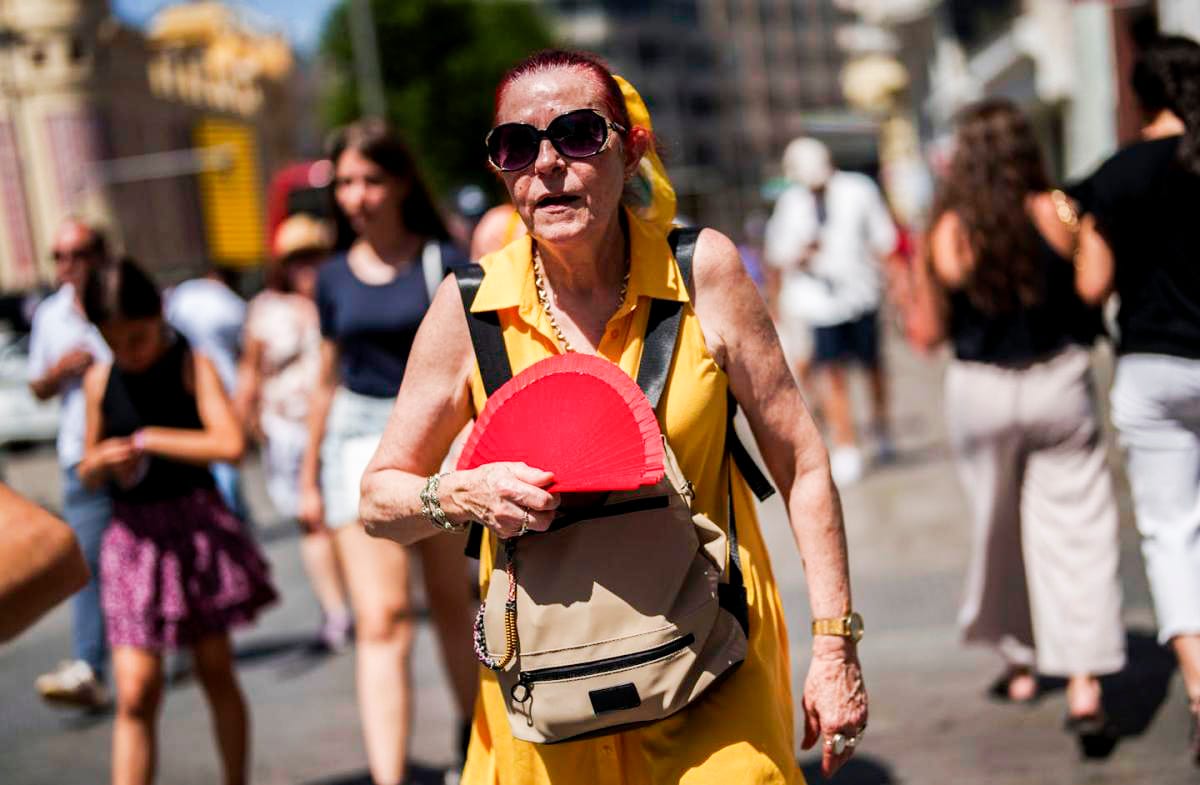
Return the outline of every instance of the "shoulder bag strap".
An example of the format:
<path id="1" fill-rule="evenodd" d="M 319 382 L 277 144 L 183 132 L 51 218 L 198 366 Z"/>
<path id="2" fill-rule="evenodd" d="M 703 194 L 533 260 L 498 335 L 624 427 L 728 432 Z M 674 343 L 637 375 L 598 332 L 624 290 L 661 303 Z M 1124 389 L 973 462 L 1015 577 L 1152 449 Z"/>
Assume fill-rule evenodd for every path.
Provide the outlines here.
<path id="1" fill-rule="evenodd" d="M 652 303 L 645 334 L 644 346 L 636 381 L 651 403 L 652 408 L 657 409 L 665 387 L 677 341 L 683 303 L 675 300 L 655 299 Z M 685 287 L 690 280 L 692 260 L 699 229 L 674 227 L 667 238 L 681 273 Z"/>
<path id="2" fill-rule="evenodd" d="M 513 376 L 497 311 L 471 312 L 471 306 L 483 281 L 484 271 L 479 265 L 468 265 L 456 269 L 455 273 L 474 350 L 485 390 L 489 397 Z"/>
<path id="3" fill-rule="evenodd" d="M 683 302 L 657 299 L 652 303 L 637 381 L 655 409 L 659 406 L 678 338 Z M 728 449 L 742 475 L 761 502 L 769 498 L 775 491 L 738 436 L 733 426 L 733 419 L 737 410 L 737 402 L 730 391 L 726 440 Z M 700 229 L 675 227 L 669 235 L 668 240 L 685 286 L 691 281 L 695 248 Z"/>
<path id="4" fill-rule="evenodd" d="M 484 274 L 483 268 L 475 264 L 455 269 L 455 273 L 476 359 L 486 393 L 489 397 L 513 376 L 497 311 L 488 311 L 475 313 L 470 310 L 482 282 Z M 470 558 L 480 558 L 483 528 L 479 523 L 472 523 L 469 528 L 464 552 Z"/>

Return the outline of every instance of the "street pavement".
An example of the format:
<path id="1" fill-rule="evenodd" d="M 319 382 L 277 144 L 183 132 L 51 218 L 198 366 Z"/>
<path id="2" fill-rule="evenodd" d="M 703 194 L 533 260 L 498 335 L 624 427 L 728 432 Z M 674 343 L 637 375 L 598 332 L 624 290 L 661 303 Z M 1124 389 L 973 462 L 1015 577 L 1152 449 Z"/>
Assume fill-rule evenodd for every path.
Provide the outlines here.
<path id="1" fill-rule="evenodd" d="M 954 622 L 968 548 L 969 526 L 962 494 L 943 443 L 940 360 L 919 359 L 893 340 L 889 347 L 899 458 L 843 492 L 855 601 L 868 623 L 861 650 L 871 702 L 870 729 L 856 757 L 833 781 L 844 785 L 952 785 L 1130 784 L 1177 785 L 1200 782 L 1185 753 L 1189 729 L 1184 692 L 1172 658 L 1156 645 L 1146 583 L 1122 477 L 1122 569 L 1131 660 L 1126 672 L 1105 680 L 1107 700 L 1124 733 L 1112 755 L 1100 760 L 1082 760 L 1075 741 L 1061 729 L 1066 702 L 1061 683 L 1047 682 L 1044 697 L 1032 707 L 991 704 L 983 692 L 1002 667 L 994 653 L 960 646 Z M 300 564 L 296 533 L 270 513 L 254 461 L 246 471 L 251 507 L 284 600 L 255 627 L 236 636 L 240 676 L 253 712 L 253 782 L 264 784 L 346 785 L 368 782 L 354 699 L 352 652 L 317 659 L 303 652 L 318 616 Z M 42 706 L 32 691 L 33 678 L 69 653 L 69 613 L 61 607 L 14 643 L 0 649 L 0 785 L 102 783 L 108 776 L 111 716 L 81 717 Z M 431 630 L 423 621 L 415 652 L 414 783 L 455 782 L 454 716 Z M 218 779 L 206 708 L 194 682 L 186 679 L 170 688 L 162 709 L 159 783 L 217 783 Z M 796 706 L 797 754 L 811 783 L 821 783 L 814 752 L 798 750 L 802 726 L 799 695 L 807 665 L 809 612 L 802 568 L 777 497 L 764 505 L 762 523 L 788 616 Z M 9 456 L 0 471 L 13 487 L 54 508 L 58 486 L 51 452 L 41 449 Z M 1109 367 L 1103 352 L 1097 367 Z"/>

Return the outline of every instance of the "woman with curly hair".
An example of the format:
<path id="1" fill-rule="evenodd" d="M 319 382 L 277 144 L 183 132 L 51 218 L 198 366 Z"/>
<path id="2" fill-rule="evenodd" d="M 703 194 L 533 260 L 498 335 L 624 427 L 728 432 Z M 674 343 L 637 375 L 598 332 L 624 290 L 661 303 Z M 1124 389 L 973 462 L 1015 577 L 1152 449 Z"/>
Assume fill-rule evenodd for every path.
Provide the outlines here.
<path id="1" fill-rule="evenodd" d="M 1135 66 L 1132 82 L 1145 117 L 1141 140 L 1119 151 L 1086 182 L 1078 277 L 1079 291 L 1086 301 L 1100 303 L 1114 291 L 1120 296 L 1118 362 L 1111 396 L 1113 416 L 1125 454 L 1137 522 L 1158 623 L 1160 643 L 1170 643 L 1178 658 L 1190 702 L 1193 727 L 1191 757 L 1200 766 L 1200 272 L 1195 225 L 1196 206 L 1200 203 L 1200 43 L 1181 37 L 1165 37 L 1150 43 Z"/>
<path id="2" fill-rule="evenodd" d="M 1111 737 L 1097 676 L 1121 670 L 1125 661 L 1118 568 L 1118 515 L 1090 386 L 1088 348 L 1098 333 L 1098 315 L 1082 303 L 1073 289 L 1074 209 L 1061 192 L 1052 190 L 1032 128 L 1020 111 L 1008 100 L 987 100 L 966 108 L 960 116 L 954 153 L 935 206 L 928 261 L 917 271 L 918 299 L 932 317 L 925 343 L 951 342 L 954 354 L 945 383 L 949 435 L 973 520 L 974 538 L 960 620 L 966 642 L 991 645 L 1005 658 L 1007 670 L 991 691 L 998 699 L 1025 702 L 1037 697 L 1037 673 L 1067 678 L 1067 728 L 1086 739 Z"/>

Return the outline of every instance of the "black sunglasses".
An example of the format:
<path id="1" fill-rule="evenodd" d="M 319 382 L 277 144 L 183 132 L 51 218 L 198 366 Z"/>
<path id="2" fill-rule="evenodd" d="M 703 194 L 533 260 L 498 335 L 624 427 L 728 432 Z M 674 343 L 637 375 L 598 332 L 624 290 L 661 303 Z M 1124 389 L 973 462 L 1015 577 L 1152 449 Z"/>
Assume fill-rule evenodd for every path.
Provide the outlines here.
<path id="1" fill-rule="evenodd" d="M 597 155 L 605 149 L 609 140 L 609 128 L 623 134 L 626 129 L 592 109 L 579 109 L 557 116 L 543 131 L 525 123 L 506 123 L 497 126 L 490 131 L 485 140 L 489 161 L 499 170 L 509 172 L 521 170 L 531 165 L 538 158 L 542 139 L 548 139 L 557 152 L 569 158 L 580 159 Z"/>
<path id="2" fill-rule="evenodd" d="M 57 250 L 52 251 L 51 256 L 53 261 L 58 262 L 77 259 L 90 259 L 97 255 L 98 249 L 94 244 L 83 248 L 67 250 L 63 251 Z"/>

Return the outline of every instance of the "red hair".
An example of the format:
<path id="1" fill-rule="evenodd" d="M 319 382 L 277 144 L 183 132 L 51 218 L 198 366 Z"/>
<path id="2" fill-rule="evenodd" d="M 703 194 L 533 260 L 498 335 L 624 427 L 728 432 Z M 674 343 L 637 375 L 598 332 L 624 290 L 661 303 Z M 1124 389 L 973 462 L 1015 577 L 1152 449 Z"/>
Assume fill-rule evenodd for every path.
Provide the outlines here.
<path id="1" fill-rule="evenodd" d="M 527 75 L 558 69 L 574 69 L 583 71 L 590 75 L 601 88 L 602 102 L 611 120 L 626 130 L 620 136 L 627 136 L 632 127 L 623 94 L 611 71 L 597 56 L 584 52 L 553 49 L 540 51 L 526 58 L 505 73 L 496 88 L 494 106 L 494 119 L 504 95 L 513 82 Z"/>

